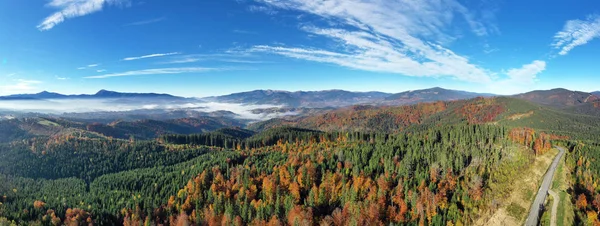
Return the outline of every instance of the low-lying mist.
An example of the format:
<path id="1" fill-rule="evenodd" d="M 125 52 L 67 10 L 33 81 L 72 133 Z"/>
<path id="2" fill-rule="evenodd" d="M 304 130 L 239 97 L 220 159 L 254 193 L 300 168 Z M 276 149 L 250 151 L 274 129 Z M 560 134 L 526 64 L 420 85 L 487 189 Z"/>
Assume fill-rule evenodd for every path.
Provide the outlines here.
<path id="1" fill-rule="evenodd" d="M 232 103 L 205 102 L 196 100 L 182 101 L 172 101 L 145 99 L 48 99 L 46 100 L 14 100 L 0 101 L 0 110 L 4 110 L 27 113 L 31 112 L 49 114 L 89 113 L 97 113 L 101 112 L 105 113 L 116 112 L 131 112 L 137 114 L 152 114 L 158 112 L 184 110 L 211 113 L 211 112 L 226 111 L 234 113 L 234 118 L 256 121 L 266 120 L 289 115 L 296 114 L 292 112 L 265 112 L 257 113 L 256 109 L 280 108 L 285 106 L 261 104 L 252 105 Z"/>

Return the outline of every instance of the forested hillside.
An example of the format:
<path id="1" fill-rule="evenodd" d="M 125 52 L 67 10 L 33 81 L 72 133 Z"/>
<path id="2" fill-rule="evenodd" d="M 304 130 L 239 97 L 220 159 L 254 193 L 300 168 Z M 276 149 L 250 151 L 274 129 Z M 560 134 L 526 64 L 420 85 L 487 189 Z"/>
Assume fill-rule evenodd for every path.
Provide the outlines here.
<path id="1" fill-rule="evenodd" d="M 201 126 L 203 121 L 192 120 L 117 122 L 102 126 L 132 131 L 118 137 L 89 124 L 61 119 L 25 119 L 1 121 L 0 162 L 0 223 L 55 225 L 141 225 L 386 225 L 393 224 L 416 225 L 470 225 L 501 204 L 513 179 L 536 159 L 557 144 L 570 148 L 565 161 L 572 176 L 578 223 L 596 223 L 599 196 L 595 188 L 600 173 L 598 136 L 600 125 L 598 118 L 555 109 L 512 98 L 496 97 L 395 107 L 354 106 L 293 120 L 271 120 L 244 128 L 236 127 L 181 133 L 181 125 Z"/>

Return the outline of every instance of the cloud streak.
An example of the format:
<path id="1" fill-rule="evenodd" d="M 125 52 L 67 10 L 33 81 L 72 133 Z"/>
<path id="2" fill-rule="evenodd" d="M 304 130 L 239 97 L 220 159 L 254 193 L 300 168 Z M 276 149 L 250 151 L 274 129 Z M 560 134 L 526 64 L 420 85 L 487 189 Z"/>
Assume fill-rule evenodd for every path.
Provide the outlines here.
<path id="1" fill-rule="evenodd" d="M 573 49 L 578 46 L 585 45 L 590 41 L 596 38 L 600 38 L 600 15 L 589 15 L 586 20 L 573 20 L 567 21 L 562 31 L 555 34 L 554 39 L 553 47 L 560 50 L 559 55 L 566 55 Z"/>
<path id="2" fill-rule="evenodd" d="M 105 6 L 110 5 L 120 5 L 128 2 L 128 0 L 52 0 L 45 6 L 49 7 L 56 8 L 58 11 L 45 18 L 37 27 L 40 31 L 44 31 L 49 30 L 68 19 L 73 18 L 84 16 L 96 12 L 101 11 Z"/>
<path id="3" fill-rule="evenodd" d="M 353 69 L 400 74 L 410 76 L 433 77 L 451 77 L 459 80 L 483 83 L 492 82 L 491 72 L 470 62 L 468 58 L 459 55 L 442 45 L 456 39 L 444 32 L 458 19 L 466 21 L 474 35 L 481 36 L 486 35 L 490 32 L 483 22 L 458 2 L 453 0 L 429 1 L 396 1 L 332 0 L 326 1 L 296 0 L 282 1 L 258 0 L 266 5 L 280 9 L 298 11 L 318 16 L 334 25 L 320 27 L 316 26 L 303 26 L 302 29 L 311 35 L 322 37 L 335 42 L 339 48 L 332 50 L 316 48 L 259 45 L 254 47 L 249 51 L 275 54 L 305 60 L 335 64 Z"/>
<path id="4" fill-rule="evenodd" d="M 102 64 L 96 63 L 98 64 L 92 64 L 77 68 L 79 70 L 83 70 L 96 67 L 100 66 Z"/>
<path id="5" fill-rule="evenodd" d="M 128 27 L 126 26 L 137 26 L 150 24 L 160 22 L 166 20 L 166 17 L 158 17 L 160 18 L 148 19 L 150 20 L 139 21 L 131 23 L 129 23 L 122 26 Z"/>
<path id="6" fill-rule="evenodd" d="M 133 76 L 148 75 L 172 74 L 195 73 L 201 73 L 205 72 L 225 70 L 226 69 L 216 68 L 192 67 L 186 67 L 182 68 L 168 68 L 150 69 L 130 71 L 117 73 L 106 74 L 102 75 L 88 76 L 83 78 L 92 79 L 101 79 L 115 77 Z"/>
<path id="7" fill-rule="evenodd" d="M 259 60 L 252 55 L 251 56 L 247 50 L 243 52 L 228 53 L 206 54 L 196 54 L 180 55 L 171 57 L 166 61 L 158 63 L 161 64 L 181 64 L 192 63 L 202 61 L 209 61 L 233 63 L 242 64 L 252 64 L 269 63 L 271 62 Z"/>
<path id="8" fill-rule="evenodd" d="M 134 57 L 128 57 L 123 59 L 124 61 L 128 61 L 144 59 L 149 58 L 161 57 L 175 55 L 181 54 L 178 52 L 172 52 L 170 53 L 159 53 L 146 55 L 142 56 Z"/>

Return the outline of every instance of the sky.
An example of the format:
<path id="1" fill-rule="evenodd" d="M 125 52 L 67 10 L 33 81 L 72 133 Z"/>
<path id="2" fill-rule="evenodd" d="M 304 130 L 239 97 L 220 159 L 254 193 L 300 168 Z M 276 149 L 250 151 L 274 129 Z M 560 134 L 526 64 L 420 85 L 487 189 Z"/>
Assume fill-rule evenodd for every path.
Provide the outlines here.
<path id="1" fill-rule="evenodd" d="M 600 90 L 598 56 L 600 52 L 600 2 L 593 0 L 484 0 L 478 1 L 454 0 L 143 0 L 1 0 L 0 5 L 0 95 L 48 91 L 69 94 L 94 93 L 101 89 L 129 92 L 146 92 L 167 93 L 189 97 L 200 97 L 261 89 L 298 91 L 341 89 L 355 91 L 380 91 L 392 93 L 434 87 L 498 94 L 513 94 L 541 89 L 564 88 L 589 92 Z"/>

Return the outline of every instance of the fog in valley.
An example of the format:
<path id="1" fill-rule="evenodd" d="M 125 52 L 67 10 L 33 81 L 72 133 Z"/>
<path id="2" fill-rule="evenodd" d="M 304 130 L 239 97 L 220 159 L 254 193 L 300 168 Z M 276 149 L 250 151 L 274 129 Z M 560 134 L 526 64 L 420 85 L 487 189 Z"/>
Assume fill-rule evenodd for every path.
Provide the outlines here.
<path id="1" fill-rule="evenodd" d="M 182 110 L 209 113 L 224 111 L 230 112 L 236 115 L 228 114 L 234 118 L 249 120 L 254 121 L 258 121 L 295 114 L 294 112 L 260 111 L 262 109 L 276 109 L 286 107 L 279 105 L 257 104 L 247 104 L 208 102 L 190 99 L 189 101 L 170 101 L 147 99 L 49 99 L 45 100 L 10 100 L 0 101 L 0 111 L 6 111 L 24 113 L 39 113 L 60 115 L 63 114 L 86 113 L 104 113 L 109 114 L 113 112 L 125 113 L 129 112 L 141 115 L 148 114 L 162 113 Z"/>

